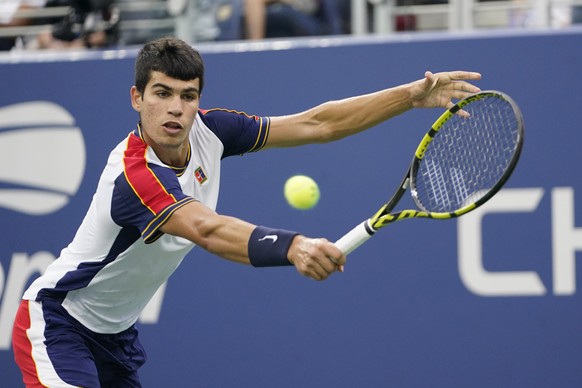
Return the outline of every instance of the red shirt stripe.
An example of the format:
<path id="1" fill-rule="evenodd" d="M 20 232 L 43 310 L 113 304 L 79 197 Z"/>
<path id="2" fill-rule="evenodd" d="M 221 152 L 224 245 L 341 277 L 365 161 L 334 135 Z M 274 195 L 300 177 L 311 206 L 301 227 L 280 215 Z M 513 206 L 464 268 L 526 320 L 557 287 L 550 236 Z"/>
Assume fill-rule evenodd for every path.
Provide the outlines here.
<path id="1" fill-rule="evenodd" d="M 165 187 L 158 179 L 154 172 L 149 168 L 146 155 L 148 146 L 139 137 L 132 133 L 129 137 L 123 160 L 125 177 L 135 193 L 141 201 L 153 214 L 157 214 L 163 210 L 168 206 L 177 202 L 174 196 L 166 191 Z"/>

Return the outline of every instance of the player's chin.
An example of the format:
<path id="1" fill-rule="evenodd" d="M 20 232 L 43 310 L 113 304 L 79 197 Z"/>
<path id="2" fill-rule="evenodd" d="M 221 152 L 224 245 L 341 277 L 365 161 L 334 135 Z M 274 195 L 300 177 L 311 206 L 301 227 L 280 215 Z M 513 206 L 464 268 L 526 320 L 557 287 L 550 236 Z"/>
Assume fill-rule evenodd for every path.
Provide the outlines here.
<path id="1" fill-rule="evenodd" d="M 184 129 L 179 130 L 164 130 L 161 142 L 166 143 L 165 146 L 180 146 L 186 141 L 188 137 L 188 132 Z"/>
<path id="2" fill-rule="evenodd" d="M 178 151 L 184 144 L 187 139 L 182 137 L 183 138 L 173 138 L 167 137 L 157 142 L 157 146 L 167 150 L 169 151 L 172 150 Z"/>

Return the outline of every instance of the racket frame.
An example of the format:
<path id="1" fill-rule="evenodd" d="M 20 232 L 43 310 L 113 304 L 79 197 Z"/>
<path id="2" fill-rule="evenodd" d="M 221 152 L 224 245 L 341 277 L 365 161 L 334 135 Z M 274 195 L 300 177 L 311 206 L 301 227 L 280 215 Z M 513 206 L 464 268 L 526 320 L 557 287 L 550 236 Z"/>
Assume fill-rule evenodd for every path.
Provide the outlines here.
<path id="1" fill-rule="evenodd" d="M 503 92 L 492 90 L 488 90 L 477 93 L 458 102 L 452 107 L 448 109 L 437 119 L 418 145 L 411 163 L 399 187 L 389 200 L 371 217 L 358 225 L 346 234 L 335 243 L 346 255 L 350 253 L 374 235 L 377 230 L 389 224 L 403 219 L 414 218 L 451 219 L 468 213 L 485 203 L 499 191 L 510 177 L 520 157 L 524 139 L 524 123 L 522 114 L 518 106 L 512 98 Z M 445 123 L 467 105 L 477 100 L 492 96 L 503 99 L 508 102 L 512 108 L 517 122 L 517 133 L 516 149 L 509 164 L 502 176 L 490 190 L 476 201 L 460 208 L 453 212 L 428 212 L 417 199 L 415 187 L 415 177 L 427 149 Z M 390 213 L 409 189 L 416 205 L 421 210 L 407 209 L 393 213 Z"/>

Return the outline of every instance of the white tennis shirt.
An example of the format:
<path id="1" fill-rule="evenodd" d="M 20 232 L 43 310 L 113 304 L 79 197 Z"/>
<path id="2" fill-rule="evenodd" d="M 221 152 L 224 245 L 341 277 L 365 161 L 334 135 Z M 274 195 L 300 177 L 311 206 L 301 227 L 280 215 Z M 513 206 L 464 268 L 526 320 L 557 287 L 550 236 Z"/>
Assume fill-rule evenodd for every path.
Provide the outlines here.
<path id="1" fill-rule="evenodd" d="M 118 333 L 128 328 L 136 322 L 142 310 L 157 290 L 177 268 L 185 256 L 194 246 L 192 242 L 179 237 L 164 234 L 158 229 L 176 209 L 194 200 L 200 201 L 212 209 L 216 208 L 219 193 L 221 161 L 224 157 L 257 151 L 263 147 L 268 136 L 269 118 L 250 116 L 239 112 L 216 109 L 199 111 L 189 136 L 190 154 L 186 166 L 178 168 L 164 164 L 144 141 L 139 127 L 135 130 L 111 152 L 89 209 L 72 242 L 24 294 L 24 299 L 41 301 L 47 298 L 61 301 L 64 308 L 87 328 L 98 333 Z"/>

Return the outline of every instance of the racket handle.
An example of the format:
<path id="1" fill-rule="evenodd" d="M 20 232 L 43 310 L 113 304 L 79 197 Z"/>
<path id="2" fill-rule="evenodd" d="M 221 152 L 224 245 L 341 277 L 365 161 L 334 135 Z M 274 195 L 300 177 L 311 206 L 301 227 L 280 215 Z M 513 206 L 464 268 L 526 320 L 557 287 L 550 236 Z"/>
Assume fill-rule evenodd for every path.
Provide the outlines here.
<path id="1" fill-rule="evenodd" d="M 345 255 L 348 255 L 365 242 L 375 233 L 374 229 L 369 226 L 369 220 L 366 220 L 355 227 L 334 243 Z"/>

